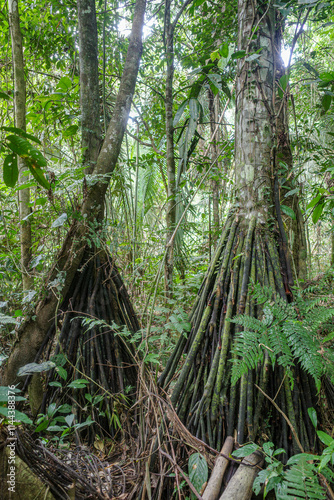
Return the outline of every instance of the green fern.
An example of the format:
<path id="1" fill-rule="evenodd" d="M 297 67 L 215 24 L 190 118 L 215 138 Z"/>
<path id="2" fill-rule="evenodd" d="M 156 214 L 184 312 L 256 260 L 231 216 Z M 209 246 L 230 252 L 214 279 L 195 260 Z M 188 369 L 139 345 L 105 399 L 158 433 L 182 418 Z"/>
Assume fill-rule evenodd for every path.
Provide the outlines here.
<path id="1" fill-rule="evenodd" d="M 316 298 L 315 300 L 305 300 L 299 292 L 295 291 L 295 303 L 289 304 L 268 287 L 263 287 L 258 284 L 252 284 L 251 294 L 256 300 L 258 306 L 265 304 L 262 310 L 262 317 L 259 319 L 245 315 L 237 316 L 231 321 L 243 327 L 242 331 L 237 332 L 233 350 L 232 384 L 236 383 L 243 374 L 257 366 L 263 359 L 265 349 L 268 353 L 272 364 L 278 363 L 289 371 L 297 361 L 313 378 L 319 389 L 322 375 L 327 375 L 334 381 L 334 352 L 327 347 L 319 333 L 323 327 L 334 317 L 334 308 L 328 308 Z M 327 338 L 332 338 L 330 334 Z"/>
<path id="2" fill-rule="evenodd" d="M 284 481 L 283 481 L 280 488 L 277 492 L 277 500 L 283 500 L 314 499 L 321 500 L 326 498 L 326 494 L 319 482 L 316 468 L 314 464 L 309 462 L 307 457 L 302 457 L 284 473 Z M 291 459 L 294 459 L 301 456 L 297 455 Z"/>

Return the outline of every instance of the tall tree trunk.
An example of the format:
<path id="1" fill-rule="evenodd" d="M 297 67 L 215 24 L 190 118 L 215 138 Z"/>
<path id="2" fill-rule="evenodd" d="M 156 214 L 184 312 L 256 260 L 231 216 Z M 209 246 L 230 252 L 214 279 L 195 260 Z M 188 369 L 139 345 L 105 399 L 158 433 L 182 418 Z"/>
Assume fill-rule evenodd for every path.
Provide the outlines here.
<path id="1" fill-rule="evenodd" d="M 292 300 L 291 286 L 293 281 L 284 229 L 280 216 L 280 206 L 277 191 L 275 153 L 277 149 L 275 98 L 277 90 L 275 85 L 276 27 L 276 12 L 272 5 L 250 0 L 238 0 L 238 22 L 239 28 L 238 49 L 246 52 L 246 57 L 238 62 L 236 93 L 235 143 L 236 203 L 229 215 L 203 283 L 190 315 L 192 327 L 187 339 L 181 337 L 158 382 L 164 386 L 173 379 L 179 359 L 185 351 L 186 356 L 172 393 L 171 400 L 180 418 L 191 432 L 219 451 L 225 436 L 235 436 L 239 443 L 256 439 L 263 431 L 276 446 L 285 448 L 288 456 L 302 449 L 311 449 L 316 435 L 307 413 L 308 407 L 317 405 L 317 393 L 313 379 L 297 364 L 294 369 L 294 385 L 292 389 L 286 370 L 276 364 L 271 367 L 270 349 L 265 346 L 257 361 L 231 378 L 232 366 L 250 359 L 252 353 L 235 349 L 243 327 L 230 321 L 237 314 L 251 316 L 249 330 L 253 331 L 252 320 L 263 319 L 263 307 L 252 294 L 249 284 L 257 282 L 273 291 L 273 296 L 284 305 Z M 281 413 L 265 399 L 264 393 L 274 399 L 296 432 L 291 437 L 291 431 Z M 265 345 L 275 345 L 275 334 Z M 258 54 L 257 58 L 249 58 L 249 54 Z"/>
<path id="2" fill-rule="evenodd" d="M 173 87 L 174 65 L 174 27 L 171 21 L 171 0 L 165 0 L 165 21 L 164 26 L 165 48 L 165 53 L 167 68 L 165 95 L 166 129 L 166 158 L 168 190 L 167 196 L 166 231 L 166 239 L 167 249 L 165 261 L 165 287 L 166 297 L 171 297 L 173 288 L 174 247 L 174 243 L 168 245 L 174 230 L 176 221 L 176 179 L 175 175 L 176 171 L 174 153 L 174 138 L 173 115 Z"/>
<path id="3" fill-rule="evenodd" d="M 213 216 L 212 232 L 213 232 L 212 238 L 214 249 L 217 242 L 219 231 L 220 222 L 219 213 L 219 195 L 220 187 L 219 174 L 218 170 L 221 165 L 217 164 L 212 173 L 214 177 L 211 181 L 212 194 Z M 219 134 L 214 134 L 218 120 L 217 119 L 217 113 L 215 101 L 215 97 L 211 89 L 209 87 L 208 94 L 209 103 L 210 121 L 210 126 L 211 136 L 213 137 L 211 145 L 212 161 L 215 161 L 218 155 L 219 149 L 217 143 L 219 139 Z"/>
<path id="4" fill-rule="evenodd" d="M 17 372 L 20 367 L 33 361 L 40 348 L 61 301 L 67 294 L 82 258 L 91 226 L 95 227 L 95 222 L 100 219 L 103 212 L 104 199 L 110 178 L 114 170 L 121 147 L 135 88 L 142 50 L 142 30 L 144 19 L 146 0 L 136 0 L 134 15 L 128 50 L 120 85 L 114 109 L 100 153 L 95 166 L 94 172 L 99 180 L 88 190 L 81 209 L 82 220 L 73 223 L 66 237 L 58 256 L 57 261 L 50 273 L 48 281 L 43 292 L 46 296 L 36 306 L 35 316 L 23 323 L 18 332 L 17 340 L 12 349 L 10 356 L 2 374 L 2 384 L 7 385 L 17 382 Z M 58 280 L 61 287 L 60 291 L 47 284 Z"/>
<path id="5" fill-rule="evenodd" d="M 93 170 L 96 163 L 101 145 L 101 122 L 98 63 L 98 39 L 95 6 L 95 0 L 77 0 L 77 7 L 78 11 L 79 45 L 80 79 L 81 131 L 82 129 L 82 137 L 83 163 L 85 167 L 85 173 L 90 174 Z"/>
<path id="6" fill-rule="evenodd" d="M 298 187 L 294 178 L 293 171 L 293 160 L 289 137 L 288 114 L 289 114 L 288 105 L 289 85 L 288 80 L 289 74 L 286 70 L 281 55 L 281 49 L 283 26 L 284 21 L 280 15 L 277 15 L 277 24 L 274 41 L 276 49 L 275 66 L 275 79 L 276 87 L 280 91 L 275 94 L 275 126 L 276 145 L 273 151 L 273 157 L 277 174 L 279 198 L 280 203 L 287 206 L 293 210 L 294 216 L 284 216 L 284 221 L 290 252 L 289 259 L 296 278 L 304 280 L 307 278 L 307 248 L 305 227 L 304 220 L 299 203 L 299 194 L 285 196 L 291 191 Z"/>
<path id="7" fill-rule="evenodd" d="M 172 0 L 165 0 L 164 25 L 164 45 L 167 68 L 165 94 L 166 132 L 166 145 L 167 185 L 166 235 L 166 253 L 164 271 L 166 297 L 171 299 L 173 288 L 174 250 L 174 240 L 170 241 L 176 225 L 177 212 L 176 207 L 177 201 L 176 197 L 177 193 L 176 184 L 176 169 L 174 153 L 174 137 L 173 114 L 173 89 L 174 67 L 174 34 L 179 19 L 186 8 L 194 0 L 185 0 L 172 21 L 171 10 Z"/>
<path id="8" fill-rule="evenodd" d="M 8 4 L 10 29 L 12 45 L 12 53 L 14 80 L 14 100 L 15 126 L 25 131 L 26 129 L 26 89 L 24 71 L 24 65 L 22 43 L 22 36 L 20 28 L 20 21 L 18 7 L 18 0 L 9 0 Z M 29 269 L 31 258 L 31 249 L 32 245 L 31 234 L 31 225 L 29 217 L 31 210 L 29 206 L 30 196 L 30 192 L 29 187 L 18 191 L 20 227 L 21 263 L 22 273 L 23 291 L 28 290 L 33 288 L 33 277 L 29 274 Z M 24 184 L 27 180 L 26 173 L 28 170 L 23 159 L 18 156 L 19 184 Z"/>

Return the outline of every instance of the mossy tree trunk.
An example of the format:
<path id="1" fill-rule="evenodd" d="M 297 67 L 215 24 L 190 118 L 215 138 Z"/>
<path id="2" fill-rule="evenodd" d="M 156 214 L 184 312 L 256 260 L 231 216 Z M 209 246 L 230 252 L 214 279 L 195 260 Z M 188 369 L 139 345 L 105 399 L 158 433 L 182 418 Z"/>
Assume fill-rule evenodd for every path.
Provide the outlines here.
<path id="1" fill-rule="evenodd" d="M 99 83 L 98 60 L 98 38 L 95 7 L 95 0 L 77 0 L 78 15 L 79 47 L 80 77 L 80 94 L 81 116 L 82 145 L 83 163 L 85 167 L 85 173 L 89 174 L 93 172 L 98 156 L 101 145 L 101 123 L 100 100 Z"/>
<path id="2" fill-rule="evenodd" d="M 238 11 L 238 50 L 245 50 L 245 58 L 239 60 L 236 89 L 235 152 L 235 172 L 236 202 L 227 219 L 214 255 L 190 315 L 192 327 L 187 339 L 182 336 L 160 379 L 160 384 L 166 386 L 173 378 L 177 364 L 185 351 L 186 357 L 172 392 L 171 400 L 179 415 L 191 432 L 219 451 L 226 436 L 233 436 L 240 443 L 266 436 L 290 455 L 299 451 L 300 443 L 304 449 L 311 449 L 314 443 L 314 431 L 306 409 L 317 404 L 315 385 L 309 376 L 297 365 L 294 370 L 295 383 L 293 389 L 282 366 L 271 366 L 269 352 L 264 348 L 262 363 L 245 373 L 233 385 L 231 379 L 231 366 L 237 355 L 234 349 L 236 334 L 243 328 L 230 321 L 238 313 L 262 319 L 263 310 L 249 290 L 249 284 L 254 281 L 269 287 L 284 301 L 291 302 L 293 280 L 286 238 L 282 221 L 277 183 L 277 150 L 282 147 L 278 142 L 277 132 L 280 119 L 278 112 L 277 63 L 279 48 L 280 19 L 272 5 L 248 0 L 239 0 Z M 266 399 L 263 392 L 273 398 L 296 430 L 297 440 L 283 416 Z"/>
<path id="3" fill-rule="evenodd" d="M 216 246 L 218 237 L 220 224 L 219 209 L 219 200 L 221 184 L 219 177 L 218 167 L 221 167 L 221 162 L 217 162 L 217 166 L 213 171 L 213 177 L 211 180 L 212 206 L 213 221 L 212 226 L 212 239 L 214 247 Z M 212 161 L 216 160 L 218 156 L 219 148 L 218 142 L 220 138 L 220 134 L 218 130 L 216 135 L 215 132 L 218 121 L 217 102 L 211 89 L 209 87 L 208 93 L 210 120 L 210 130 L 212 139 L 211 146 L 211 153 Z"/>

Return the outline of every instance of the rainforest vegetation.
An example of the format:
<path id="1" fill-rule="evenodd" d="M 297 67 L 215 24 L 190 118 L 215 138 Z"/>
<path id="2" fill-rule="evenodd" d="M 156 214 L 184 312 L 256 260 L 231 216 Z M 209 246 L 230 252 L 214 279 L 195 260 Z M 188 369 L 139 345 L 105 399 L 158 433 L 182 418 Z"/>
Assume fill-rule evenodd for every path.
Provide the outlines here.
<path id="1" fill-rule="evenodd" d="M 334 3 L 330 0 L 232 0 L 8 0 L 1 5 L 0 98 L 0 427 L 1 498 L 50 499 L 167 499 L 246 500 L 252 498 L 303 499 L 334 499 L 334 92 Z"/>

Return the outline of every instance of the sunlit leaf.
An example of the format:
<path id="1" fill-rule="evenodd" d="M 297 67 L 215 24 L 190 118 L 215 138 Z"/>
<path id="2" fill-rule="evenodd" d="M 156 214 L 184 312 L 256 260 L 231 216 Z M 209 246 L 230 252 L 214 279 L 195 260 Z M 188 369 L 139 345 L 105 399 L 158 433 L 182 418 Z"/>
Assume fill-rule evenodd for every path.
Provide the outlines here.
<path id="1" fill-rule="evenodd" d="M 296 220 L 296 216 L 294 210 L 292 208 L 285 205 L 281 205 L 281 211 L 290 217 L 294 220 Z"/>
<path id="2" fill-rule="evenodd" d="M 309 417 L 315 429 L 317 426 L 317 415 L 316 410 L 312 407 L 311 407 L 307 409 Z"/>
<path id="3" fill-rule="evenodd" d="M 3 179 L 5 183 L 8 187 L 14 187 L 18 179 L 18 173 L 17 158 L 16 154 L 11 153 L 6 156 L 4 161 L 3 168 Z"/>
<path id="4" fill-rule="evenodd" d="M 312 215 L 312 220 L 314 224 L 318 221 L 322 213 L 324 208 L 324 204 L 318 204 L 315 208 Z"/>

